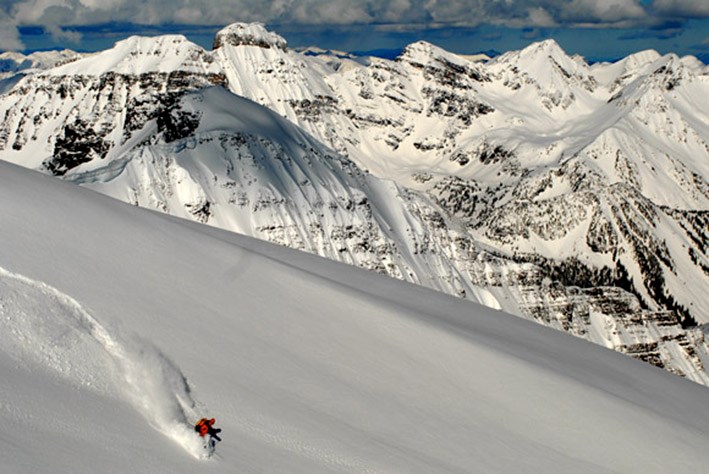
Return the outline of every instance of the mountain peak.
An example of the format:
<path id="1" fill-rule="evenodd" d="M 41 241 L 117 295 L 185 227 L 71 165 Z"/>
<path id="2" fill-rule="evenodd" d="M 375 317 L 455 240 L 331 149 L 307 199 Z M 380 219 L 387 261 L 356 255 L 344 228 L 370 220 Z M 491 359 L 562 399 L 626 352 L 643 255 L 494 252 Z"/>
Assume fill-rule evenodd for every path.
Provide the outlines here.
<path id="1" fill-rule="evenodd" d="M 563 51 L 563 50 L 559 44 L 553 39 L 547 39 L 541 41 L 530 44 L 527 48 L 523 49 L 526 51 L 554 52 Z"/>
<path id="2" fill-rule="evenodd" d="M 550 59 L 560 64 L 575 62 L 554 39 L 548 39 L 543 41 L 534 43 L 531 44 L 519 52 L 520 57 L 524 58 L 528 61 L 536 62 L 539 61 L 546 62 Z"/>
<path id="3" fill-rule="evenodd" d="M 217 71 L 206 51 L 182 35 L 164 35 L 153 37 L 133 36 L 116 43 L 113 48 L 98 53 L 86 55 L 81 59 L 62 65 L 51 70 L 51 74 L 56 75 L 87 74 L 98 75 L 110 72 L 125 74 L 139 74 L 153 72 L 171 72 L 177 70 L 196 72 Z"/>
<path id="4" fill-rule="evenodd" d="M 657 51 L 652 49 L 648 49 L 631 54 L 619 62 L 625 63 L 627 69 L 636 69 L 642 66 L 646 66 L 658 60 L 662 56 Z"/>
<path id="5" fill-rule="evenodd" d="M 560 87 L 567 88 L 569 82 L 581 81 L 586 83 L 587 88 L 591 88 L 590 70 L 588 65 L 582 57 L 578 56 L 570 57 L 554 39 L 549 39 L 534 43 L 519 51 L 510 51 L 493 60 L 494 65 L 503 69 L 519 70 L 530 76 L 545 90 L 552 92 Z"/>
<path id="6" fill-rule="evenodd" d="M 250 46 L 256 46 L 264 48 L 277 48 L 285 51 L 287 47 L 287 41 L 282 37 L 275 33 L 268 31 L 262 23 L 258 22 L 253 23 L 234 23 L 224 28 L 217 33 L 214 40 L 213 49 L 217 49 L 225 45 L 239 46 L 243 45 Z"/>
<path id="7" fill-rule="evenodd" d="M 415 64 L 426 65 L 434 61 L 442 61 L 449 63 L 462 65 L 468 62 L 465 59 L 458 55 L 447 51 L 435 45 L 425 41 L 417 41 L 406 46 L 397 60 L 404 61 Z"/>

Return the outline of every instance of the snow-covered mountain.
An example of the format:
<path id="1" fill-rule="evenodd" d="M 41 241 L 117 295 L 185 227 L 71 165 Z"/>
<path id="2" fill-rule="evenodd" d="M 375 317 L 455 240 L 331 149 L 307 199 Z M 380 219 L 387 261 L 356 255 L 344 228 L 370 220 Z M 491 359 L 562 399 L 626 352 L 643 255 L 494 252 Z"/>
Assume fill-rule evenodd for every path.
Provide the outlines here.
<path id="1" fill-rule="evenodd" d="M 26 55 L 16 52 L 8 52 L 0 53 L 0 93 L 8 92 L 19 80 L 27 74 L 51 68 L 80 58 L 82 54 L 69 50 L 63 50 L 61 51 L 44 51 L 36 52 Z"/>
<path id="2" fill-rule="evenodd" d="M 691 59 L 644 51 L 613 64 L 587 65 L 580 57 L 569 57 L 551 40 L 480 64 L 421 41 L 408 46 L 396 61 L 290 51 L 284 39 L 256 24 L 234 24 L 217 33 L 214 52 L 205 51 L 182 37 L 132 38 L 107 51 L 29 74 L 0 99 L 0 158 L 57 175 L 126 201 L 298 248 L 498 307 L 633 355 L 705 384 L 709 381 L 704 365 L 708 352 L 699 323 L 709 322 L 707 235 L 709 224 L 709 128 L 707 121 L 709 78 L 706 67 Z"/>
<path id="3" fill-rule="evenodd" d="M 236 472 L 251 473 L 390 472 L 426 473 L 491 472 L 699 472 L 708 464 L 709 420 L 706 388 L 581 340 L 486 307 L 329 260 L 122 203 L 23 168 L 0 162 L 0 373 L 0 455 L 3 473 L 152 473 Z M 223 436 L 214 456 L 203 461 L 201 443 L 190 425 L 202 415 L 215 416 Z"/>

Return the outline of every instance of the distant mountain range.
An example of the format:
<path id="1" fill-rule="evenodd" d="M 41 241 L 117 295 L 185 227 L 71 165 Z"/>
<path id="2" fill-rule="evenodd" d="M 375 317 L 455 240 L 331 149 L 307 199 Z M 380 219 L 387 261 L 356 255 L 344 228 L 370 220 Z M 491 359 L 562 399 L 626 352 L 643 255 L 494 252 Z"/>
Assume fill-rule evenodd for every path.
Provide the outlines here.
<path id="1" fill-rule="evenodd" d="M 709 69 L 696 58 L 644 51 L 612 63 L 587 64 L 581 57 L 570 57 L 551 39 L 477 63 L 422 41 L 411 44 L 393 59 L 310 49 L 300 52 L 289 49 L 283 38 L 257 24 L 232 24 L 218 33 L 210 52 L 177 35 L 126 39 L 109 50 L 93 54 L 66 52 L 1 56 L 0 158 L 54 175 L 128 202 L 279 243 L 470 299 L 564 330 L 706 384 L 709 378 L 704 362 L 709 356 L 701 325 L 709 322 L 709 126 Z"/>

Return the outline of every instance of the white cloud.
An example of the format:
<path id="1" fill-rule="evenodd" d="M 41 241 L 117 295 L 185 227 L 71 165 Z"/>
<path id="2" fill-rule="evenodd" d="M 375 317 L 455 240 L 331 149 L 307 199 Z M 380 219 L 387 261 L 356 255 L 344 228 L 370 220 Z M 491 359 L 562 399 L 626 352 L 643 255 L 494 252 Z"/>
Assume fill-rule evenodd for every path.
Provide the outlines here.
<path id="1" fill-rule="evenodd" d="M 652 5 L 655 10 L 659 13 L 665 15 L 688 18 L 709 17 L 709 1 L 705 0 L 655 0 Z"/>
<path id="2" fill-rule="evenodd" d="M 381 19 L 386 22 L 396 23 L 406 16 L 408 12 L 412 10 L 412 3 L 408 0 L 393 0 L 389 2 L 381 2 L 380 4 L 383 8 L 381 15 Z"/>
<path id="3" fill-rule="evenodd" d="M 0 50 L 9 51 L 20 50 L 24 49 L 24 45 L 20 39 L 18 30 L 12 20 L 0 18 Z"/>
<path id="4" fill-rule="evenodd" d="M 558 25 L 557 21 L 553 18 L 551 14 L 543 8 L 538 7 L 528 9 L 528 16 L 529 22 L 531 26 L 540 27 L 552 27 Z"/>
<path id="5" fill-rule="evenodd" d="M 339 24 L 370 23 L 375 20 L 368 11 L 366 2 L 354 2 L 347 0 L 330 0 L 325 2 L 317 1 L 311 1 L 293 2 L 297 4 L 292 12 L 285 12 L 285 18 L 289 17 L 299 23 L 310 24 Z"/>
<path id="6" fill-rule="evenodd" d="M 458 1 L 436 0 L 430 0 L 423 5 L 424 9 L 430 16 L 433 21 L 443 23 L 458 22 L 462 20 L 471 22 L 475 19 L 479 18 L 479 14 L 482 13 L 481 5 L 475 1 Z"/>
<path id="7" fill-rule="evenodd" d="M 78 32 L 70 30 L 63 29 L 55 25 L 45 25 L 44 28 L 45 32 L 49 33 L 55 41 L 60 42 L 67 41 L 73 43 L 79 43 L 81 39 L 82 35 Z"/>
<path id="8" fill-rule="evenodd" d="M 175 18 L 178 22 L 188 24 L 196 24 L 200 22 L 203 13 L 200 9 L 192 7 L 183 7 L 175 10 Z"/>
<path id="9" fill-rule="evenodd" d="M 11 15 L 17 24 L 41 24 L 70 25 L 117 21 L 150 24 L 173 22 L 189 22 L 201 24 L 223 24 L 233 21 L 259 21 L 276 23 L 327 24 L 369 23 L 475 25 L 486 22 L 519 26 L 549 26 L 577 21 L 601 22 L 640 17 L 645 13 L 638 0 L 515 0 L 270 0 L 263 1 L 239 0 L 10 0 Z"/>
<path id="10" fill-rule="evenodd" d="M 94 9 L 111 10 L 123 4 L 128 2 L 128 0 L 78 0 L 81 5 L 89 9 Z"/>
<path id="11" fill-rule="evenodd" d="M 6 45 L 19 42 L 16 29 L 17 25 L 41 25 L 57 37 L 71 38 L 73 34 L 60 30 L 60 26 L 86 25 L 117 22 L 148 24 L 178 23 L 212 25 L 223 25 L 236 21 L 260 21 L 267 23 L 316 25 L 323 24 L 340 25 L 376 23 L 394 28 L 427 27 L 474 26 L 485 23 L 516 27 L 540 28 L 585 26 L 600 27 L 619 27 L 642 26 L 652 23 L 651 13 L 656 12 L 655 23 L 663 19 L 658 15 L 671 15 L 675 17 L 709 16 L 709 0 L 654 0 L 650 8 L 641 0 L 357 0 L 1 0 L 7 13 L 2 34 Z"/>
<path id="12" fill-rule="evenodd" d="M 638 0 L 575 0 L 565 4 L 562 10 L 562 18 L 573 22 L 604 23 L 615 23 L 630 20 L 640 19 L 646 17 L 646 12 Z"/>
<path id="13" fill-rule="evenodd" d="M 43 16 L 49 11 L 57 12 L 61 9 L 72 9 L 71 4 L 64 0 L 24 0 L 26 1 L 12 2 L 11 14 L 13 21 L 17 24 L 38 24 Z"/>

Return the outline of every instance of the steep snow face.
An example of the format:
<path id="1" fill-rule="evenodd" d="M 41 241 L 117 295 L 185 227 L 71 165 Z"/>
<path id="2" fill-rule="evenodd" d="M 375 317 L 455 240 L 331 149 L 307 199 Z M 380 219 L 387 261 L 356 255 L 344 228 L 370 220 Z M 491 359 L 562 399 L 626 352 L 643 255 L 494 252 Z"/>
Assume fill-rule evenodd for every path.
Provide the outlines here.
<path id="1" fill-rule="evenodd" d="M 128 202 L 218 226 L 331 258 L 452 293 L 497 306 L 494 297 L 474 284 L 470 276 L 454 270 L 452 247 L 461 251 L 461 244 L 450 244 L 454 237 L 444 230 L 433 228 L 430 221 L 440 217 L 435 209 L 419 197 L 390 182 L 385 182 L 364 173 L 350 161 L 335 154 L 271 111 L 220 88 L 209 88 L 182 98 L 172 107 L 156 118 L 155 134 L 117 159 L 106 163 L 96 160 L 68 174 L 67 179 Z"/>
<path id="2" fill-rule="evenodd" d="M 420 68 L 431 66 L 440 69 L 446 67 L 475 71 L 470 75 L 479 76 L 485 76 L 481 69 L 473 66 L 470 61 L 456 54 L 449 52 L 430 43 L 423 41 L 418 41 L 407 46 L 397 60 L 408 63 Z"/>
<path id="3" fill-rule="evenodd" d="M 110 72 L 117 74 L 135 75 L 147 73 L 157 73 L 172 72 L 176 70 L 199 74 L 215 73 L 219 70 L 211 64 L 213 59 L 199 46 L 189 41 L 183 35 L 167 35 L 156 37 L 142 37 L 134 36 L 118 42 L 112 49 L 52 69 L 50 73 L 55 76 L 80 75 L 86 75 L 99 76 Z"/>
<path id="4" fill-rule="evenodd" d="M 595 92 L 597 85 L 597 81 L 591 74 L 590 69 L 583 59 L 579 57 L 570 58 L 554 40 L 547 40 L 539 43 L 535 43 L 520 51 L 508 52 L 490 62 L 488 67 L 490 71 L 503 81 L 505 86 L 514 89 L 521 89 L 522 94 L 531 87 L 535 89 L 538 96 L 537 103 L 540 99 L 546 109 L 556 112 L 570 108 L 577 109 L 576 102 Z M 515 94 L 518 98 L 521 94 Z"/>
<path id="5" fill-rule="evenodd" d="M 5 471 L 19 474 L 49 471 L 57 473 L 121 473 L 268 472 L 520 472 L 700 472 L 709 461 L 705 447 L 709 441 L 706 388 L 555 331 L 456 298 L 302 253 L 130 206 L 7 163 L 0 163 L 0 264 L 0 457 Z M 191 424 L 202 415 L 214 416 L 223 431 L 215 456 L 205 462 L 192 456 L 192 449 L 200 444 Z"/>
<path id="6" fill-rule="evenodd" d="M 611 91 L 622 85 L 626 85 L 638 76 L 647 73 L 646 69 L 654 62 L 658 60 L 661 56 L 656 50 L 647 50 L 632 54 L 614 63 L 597 63 L 591 66 L 592 74 L 600 83 Z"/>
<path id="7" fill-rule="evenodd" d="M 246 233 L 500 307 L 628 353 L 701 382 L 707 381 L 704 365 L 705 342 L 700 330 L 680 327 L 707 320 L 707 188 L 706 74 L 690 60 L 646 52 L 617 64 L 589 67 L 579 58 L 569 58 L 554 42 L 544 42 L 484 65 L 468 61 L 425 42 L 412 43 L 396 61 L 301 54 L 288 49 L 260 25 L 227 26 L 215 52 L 203 53 L 179 37 L 132 39 L 108 52 L 63 67 L 67 75 L 34 74 L 0 100 L 2 158 L 63 176 L 126 201 Z M 183 100 L 184 92 L 223 83 L 232 91 L 274 110 L 316 138 L 308 138 L 250 104 L 212 90 Z M 103 73 L 97 76 L 68 73 L 78 64 Z M 288 130 L 277 136 L 260 129 L 266 127 Z"/>
<path id="8" fill-rule="evenodd" d="M 185 377 L 170 360 L 149 342 L 132 335 L 122 335 L 115 328 L 107 329 L 72 297 L 45 283 L 0 268 L 0 293 L 3 303 L 0 312 L 3 317 L 0 324 L 6 336 L 0 339 L 0 353 L 13 359 L 22 366 L 30 367 L 57 375 L 73 388 L 86 390 L 89 394 L 106 396 L 113 394 L 130 402 L 145 417 L 152 427 L 178 443 L 189 453 L 198 458 L 207 458 L 211 453 L 204 448 L 190 428 L 191 420 L 197 419 L 196 404 L 192 397 Z"/>
<path id="9" fill-rule="evenodd" d="M 297 122 L 299 105 L 306 110 L 310 108 L 310 104 L 326 104 L 335 102 L 331 91 L 326 84 L 322 74 L 313 72 L 306 57 L 285 48 L 273 47 L 265 47 L 247 42 L 215 40 L 216 49 L 212 52 L 214 57 L 226 76 L 229 89 L 236 94 L 248 98 L 266 106 L 293 121 Z M 246 26 L 238 24 L 226 29 L 228 38 L 234 29 L 239 33 L 243 29 L 250 30 Z M 221 31 L 216 38 L 221 38 Z M 260 36 L 267 36 L 265 32 Z"/>

